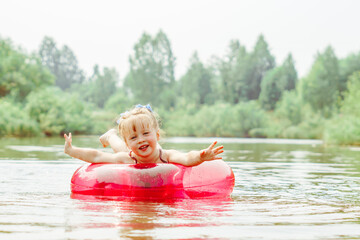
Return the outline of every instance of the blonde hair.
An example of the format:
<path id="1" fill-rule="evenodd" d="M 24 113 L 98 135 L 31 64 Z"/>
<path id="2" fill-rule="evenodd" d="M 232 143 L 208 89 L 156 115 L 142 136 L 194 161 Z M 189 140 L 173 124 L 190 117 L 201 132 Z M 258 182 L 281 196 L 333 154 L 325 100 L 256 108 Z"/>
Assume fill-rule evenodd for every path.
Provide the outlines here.
<path id="1" fill-rule="evenodd" d="M 132 109 L 131 110 L 121 114 L 121 116 L 118 121 L 118 126 L 119 134 L 126 143 L 126 136 L 128 136 L 132 131 L 136 132 L 138 127 L 148 129 L 156 129 L 154 130 L 160 133 L 161 132 L 160 127 L 160 121 L 158 115 L 154 112 L 153 112 L 151 108 L 149 110 L 147 107 L 143 106 L 141 107 L 137 106 Z"/>

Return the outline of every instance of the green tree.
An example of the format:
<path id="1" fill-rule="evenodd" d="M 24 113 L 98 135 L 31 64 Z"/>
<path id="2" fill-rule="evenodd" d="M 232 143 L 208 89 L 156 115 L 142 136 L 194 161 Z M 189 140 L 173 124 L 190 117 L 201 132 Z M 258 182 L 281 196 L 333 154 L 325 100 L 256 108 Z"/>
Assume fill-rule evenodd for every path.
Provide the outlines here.
<path id="1" fill-rule="evenodd" d="M 246 83 L 246 75 L 249 68 L 248 63 L 248 59 L 249 57 L 246 51 L 245 47 L 241 46 L 239 41 L 235 40 L 230 42 L 229 51 L 224 60 L 219 60 L 218 67 L 221 81 L 222 91 L 222 95 L 225 101 L 231 103 L 235 104 L 243 100 L 247 100 L 246 92 L 245 92 L 247 88 Z"/>
<path id="2" fill-rule="evenodd" d="M 360 104 L 359 106 L 360 98 L 360 71 L 354 73 L 350 76 L 348 81 L 347 86 L 348 91 L 345 91 L 344 95 L 344 99 L 341 103 L 340 114 L 336 115 L 330 120 L 326 126 L 325 131 L 325 141 L 329 143 L 343 144 L 360 145 Z"/>
<path id="3" fill-rule="evenodd" d="M 285 91 L 280 101 L 277 103 L 276 108 L 276 115 L 281 119 L 288 119 L 292 125 L 297 125 L 303 120 L 302 111 L 302 106 L 303 104 L 300 97 L 295 90 L 291 91 Z"/>
<path id="4" fill-rule="evenodd" d="M 149 34 L 144 33 L 137 44 L 134 45 L 134 53 L 129 57 L 130 67 L 130 72 L 124 83 L 125 87 L 129 88 L 136 99 L 143 103 L 152 103 L 159 106 L 169 101 L 168 96 L 169 95 L 167 90 L 173 88 L 175 83 L 174 72 L 175 58 L 172 52 L 170 42 L 166 35 L 160 30 L 153 39 Z M 174 102 L 175 99 L 169 99 Z"/>
<path id="5" fill-rule="evenodd" d="M 20 49 L 15 48 L 9 40 L 4 40 L 0 39 L 0 97 L 8 96 L 12 98 L 16 101 L 23 101 L 30 92 L 40 87 L 53 84 L 53 77 L 47 69 L 42 66 L 40 60 L 34 55 L 30 55 L 26 54 Z"/>
<path id="6" fill-rule="evenodd" d="M 351 54 L 345 58 L 340 60 L 339 61 L 339 71 L 340 79 L 338 89 L 339 90 L 341 95 L 343 95 L 342 93 L 346 91 L 347 89 L 347 82 L 349 77 L 355 72 L 360 71 L 360 52 L 356 54 Z"/>
<path id="7" fill-rule="evenodd" d="M 30 116 L 23 110 L 23 106 L 19 103 L 15 103 L 3 97 L 0 101 L 0 137 L 9 136 L 24 137 L 31 136 L 35 136 L 40 133 L 39 128 L 37 122 L 30 118 Z"/>
<path id="8" fill-rule="evenodd" d="M 347 91 L 344 95 L 344 99 L 342 103 L 341 104 L 341 113 L 346 114 L 352 114 L 357 116 L 360 117 L 360 103 L 359 105 L 360 99 L 360 71 L 357 71 L 352 74 L 349 78 L 349 80 L 347 84 Z"/>
<path id="9" fill-rule="evenodd" d="M 106 109 L 115 113 L 119 113 L 123 112 L 131 107 L 131 106 L 136 104 L 134 101 L 125 90 L 124 88 L 118 88 L 116 92 L 112 95 L 110 96 L 105 105 L 105 109 Z"/>
<path id="10" fill-rule="evenodd" d="M 272 110 L 275 108 L 276 104 L 280 99 L 284 91 L 288 91 L 294 89 L 296 85 L 297 77 L 297 72 L 295 68 L 293 59 L 290 53 L 282 65 L 282 66 L 269 70 L 265 75 L 263 80 L 261 84 L 261 92 L 259 98 L 261 104 L 264 109 L 268 110 Z"/>
<path id="11" fill-rule="evenodd" d="M 273 69 L 266 73 L 262 82 L 261 83 L 261 92 L 259 98 L 260 103 L 263 109 L 268 110 L 272 110 L 274 109 L 277 102 L 280 98 L 282 94 L 282 89 L 280 89 L 278 82 L 278 80 L 282 78 L 283 72 L 283 67 L 281 66 Z"/>
<path id="12" fill-rule="evenodd" d="M 100 72 L 98 65 L 94 66 L 94 71 L 92 76 L 89 81 L 89 91 L 87 96 L 89 101 L 95 103 L 98 107 L 103 108 L 106 102 L 109 98 L 110 96 L 116 92 L 117 86 L 120 80 L 119 79 L 119 75 L 115 69 L 114 68 L 110 68 L 104 67 L 102 73 Z"/>
<path id="13" fill-rule="evenodd" d="M 60 49 L 57 47 L 56 42 L 51 38 L 45 36 L 40 46 L 39 53 L 43 65 L 47 67 L 56 78 L 55 83 L 59 87 L 64 90 L 70 88 L 71 85 L 75 83 L 82 83 L 85 79 L 83 71 L 79 68 L 77 59 L 74 53 L 69 47 L 65 45 Z"/>
<path id="14" fill-rule="evenodd" d="M 198 109 L 194 116 L 190 118 L 185 116 L 181 117 L 180 120 L 184 119 L 190 119 L 192 127 L 193 135 L 198 136 L 209 136 L 244 137 L 249 137 L 251 130 L 257 129 L 265 127 L 267 119 L 264 110 L 261 109 L 255 101 L 249 101 L 245 102 L 241 102 L 235 105 L 231 104 L 216 104 L 212 106 L 205 105 Z"/>
<path id="15" fill-rule="evenodd" d="M 275 67 L 275 61 L 269 50 L 268 44 L 265 40 L 263 35 L 260 35 L 252 52 L 247 53 L 245 47 L 240 45 L 239 41 L 231 41 L 229 51 L 224 60 L 220 60 L 219 67 L 220 76 L 223 90 L 223 94 L 225 101 L 236 104 L 241 101 L 245 101 L 258 99 L 261 89 L 261 83 L 267 71 Z"/>
<path id="16" fill-rule="evenodd" d="M 45 89 L 41 89 L 33 92 L 27 97 L 27 103 L 25 107 L 26 111 L 32 119 L 33 119 L 39 124 L 41 132 L 48 136 L 57 135 L 67 132 L 82 133 L 88 133 L 91 131 L 92 121 L 89 107 L 85 104 L 74 94 L 65 93 L 59 87 L 50 87 Z"/>
<path id="17" fill-rule="evenodd" d="M 318 54 L 314 63 L 309 73 L 301 82 L 301 91 L 303 99 L 310 104 L 315 111 L 319 111 L 325 116 L 329 116 L 331 108 L 333 107 L 339 95 L 339 91 L 338 89 L 340 77 L 339 76 L 339 71 L 338 60 L 334 52 L 333 48 L 329 46 L 324 52 Z"/>
<path id="18" fill-rule="evenodd" d="M 181 91 L 181 95 L 185 98 L 187 102 L 192 103 L 196 105 L 208 104 L 213 103 L 212 84 L 212 73 L 210 69 L 206 68 L 200 60 L 198 56 L 197 52 L 195 52 L 190 60 L 190 66 L 185 75 L 180 79 Z"/>
<path id="19" fill-rule="evenodd" d="M 260 35 L 255 45 L 254 50 L 250 54 L 248 60 L 248 66 L 245 78 L 244 90 L 247 100 L 253 100 L 258 99 L 261 89 L 261 83 L 267 71 L 275 67 L 275 59 L 271 54 L 267 43 L 263 35 Z"/>

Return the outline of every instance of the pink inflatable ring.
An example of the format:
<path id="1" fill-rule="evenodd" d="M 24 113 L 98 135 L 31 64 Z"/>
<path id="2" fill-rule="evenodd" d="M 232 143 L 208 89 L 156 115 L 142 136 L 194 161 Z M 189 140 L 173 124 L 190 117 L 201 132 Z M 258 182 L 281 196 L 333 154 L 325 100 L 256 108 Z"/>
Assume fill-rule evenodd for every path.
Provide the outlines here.
<path id="1" fill-rule="evenodd" d="M 75 171 L 71 180 L 71 190 L 73 194 L 113 197 L 120 198 L 143 199 L 158 199 L 181 198 L 224 198 L 229 197 L 233 190 L 235 178 L 231 169 L 223 160 L 216 160 L 203 163 L 197 166 L 191 167 L 187 167 L 176 164 L 86 164 Z"/>

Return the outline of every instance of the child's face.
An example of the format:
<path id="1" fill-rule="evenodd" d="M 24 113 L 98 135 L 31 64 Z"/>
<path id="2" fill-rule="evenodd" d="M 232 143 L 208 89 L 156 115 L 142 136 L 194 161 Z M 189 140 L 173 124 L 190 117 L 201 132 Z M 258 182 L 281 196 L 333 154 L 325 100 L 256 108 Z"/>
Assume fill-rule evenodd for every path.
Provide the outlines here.
<path id="1" fill-rule="evenodd" d="M 135 130 L 130 131 L 128 135 L 126 137 L 126 143 L 131 150 L 137 155 L 144 158 L 149 157 L 152 155 L 157 148 L 157 142 L 159 139 L 159 132 L 152 128 L 148 128 L 140 126 L 137 126 Z"/>

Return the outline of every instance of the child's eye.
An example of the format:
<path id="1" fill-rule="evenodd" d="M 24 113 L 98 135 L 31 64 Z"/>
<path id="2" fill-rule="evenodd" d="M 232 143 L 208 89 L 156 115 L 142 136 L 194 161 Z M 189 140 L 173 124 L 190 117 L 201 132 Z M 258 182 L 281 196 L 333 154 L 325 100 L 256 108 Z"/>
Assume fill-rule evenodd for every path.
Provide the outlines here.
<path id="1" fill-rule="evenodd" d="M 133 140 L 136 139 L 136 136 L 133 136 L 129 139 Z"/>
<path id="2" fill-rule="evenodd" d="M 144 132 L 144 135 L 148 135 L 150 133 L 148 132 Z"/>

